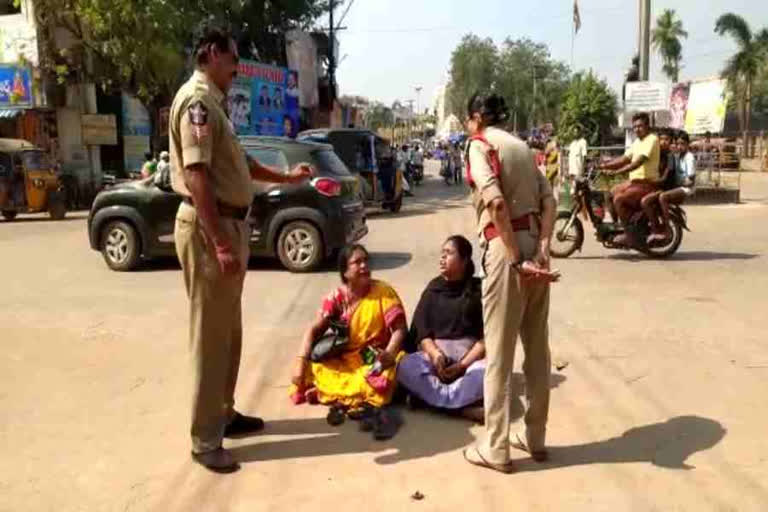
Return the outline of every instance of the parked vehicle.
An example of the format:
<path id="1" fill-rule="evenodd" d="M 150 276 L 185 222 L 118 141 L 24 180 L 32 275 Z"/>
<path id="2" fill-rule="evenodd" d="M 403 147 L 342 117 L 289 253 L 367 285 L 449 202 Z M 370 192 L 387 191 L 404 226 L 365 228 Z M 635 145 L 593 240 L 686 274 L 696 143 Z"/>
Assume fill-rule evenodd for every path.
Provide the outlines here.
<path id="1" fill-rule="evenodd" d="M 402 184 L 403 170 L 395 166 L 392 187 L 392 194 L 386 194 L 379 178 L 382 161 L 393 157 L 390 142 L 368 130 L 362 129 L 316 129 L 299 133 L 296 139 L 313 142 L 331 144 L 336 152 L 352 173 L 358 176 L 362 198 L 367 207 L 379 207 L 397 212 L 401 209 L 404 195 Z"/>
<path id="2" fill-rule="evenodd" d="M 566 258 L 582 248 L 584 240 L 584 228 L 578 214 L 585 210 L 595 230 L 596 239 L 608 249 L 633 249 L 653 258 L 666 258 L 675 253 L 682 243 L 683 231 L 688 229 L 685 211 L 678 205 L 670 205 L 670 222 L 668 228 L 669 235 L 663 241 L 647 244 L 646 240 L 650 232 L 650 225 L 647 217 L 641 210 L 633 216 L 628 229 L 638 243 L 633 248 L 616 243 L 615 240 L 618 235 L 625 233 L 624 227 L 617 223 L 605 221 L 604 193 L 593 190 L 593 184 L 601 173 L 592 168 L 585 177 L 577 180 L 570 210 L 558 212 L 550 245 L 551 256 L 559 258 Z"/>
<path id="3" fill-rule="evenodd" d="M 240 140 L 248 154 L 264 164 L 287 171 L 299 162 L 310 162 L 318 173 L 309 183 L 257 185 L 248 219 L 251 230 L 250 244 L 252 256 L 277 257 L 288 271 L 301 272 L 314 270 L 330 255 L 348 243 L 359 240 L 368 233 L 363 203 L 359 200 L 358 182 L 329 145 L 297 142 L 282 138 L 258 137 L 245 137 Z M 116 185 L 99 193 L 94 201 L 88 220 L 89 241 L 92 248 L 102 252 L 106 264 L 113 270 L 124 271 L 135 269 L 143 259 L 175 255 L 173 232 L 176 212 L 182 198 L 172 190 L 168 173 L 158 173 L 146 179 Z"/>
<path id="4" fill-rule="evenodd" d="M 31 213 L 48 212 L 51 218 L 55 220 L 63 219 L 66 214 L 66 198 L 55 167 L 49 159 L 47 154 L 26 140 L 16 139 L 0 139 L 0 211 L 6 220 L 13 220 L 20 213 Z"/>

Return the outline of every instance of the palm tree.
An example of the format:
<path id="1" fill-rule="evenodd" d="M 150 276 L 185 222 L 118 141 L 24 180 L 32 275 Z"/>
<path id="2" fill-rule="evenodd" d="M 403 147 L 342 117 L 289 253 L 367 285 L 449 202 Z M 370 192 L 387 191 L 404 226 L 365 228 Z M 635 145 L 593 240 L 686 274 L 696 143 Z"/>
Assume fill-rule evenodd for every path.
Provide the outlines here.
<path id="1" fill-rule="evenodd" d="M 662 57 L 663 65 L 662 69 L 664 73 L 668 77 L 674 82 L 678 81 L 682 57 L 682 47 L 680 39 L 688 37 L 688 33 L 683 29 L 682 21 L 676 17 L 674 9 L 667 9 L 656 19 L 656 27 L 652 32 L 652 40 L 654 47 Z"/>
<path id="2" fill-rule="evenodd" d="M 738 46 L 738 51 L 728 60 L 725 68 L 722 72 L 722 77 L 727 79 L 733 91 L 737 93 L 742 112 L 741 123 L 744 136 L 744 155 L 746 156 L 748 145 L 748 134 L 750 122 L 752 91 L 754 81 L 761 71 L 766 70 L 766 60 L 768 56 L 768 28 L 763 28 L 757 33 L 753 33 L 745 19 L 739 15 L 728 13 L 719 17 L 715 26 L 715 32 L 722 36 L 728 34 L 735 40 Z"/>

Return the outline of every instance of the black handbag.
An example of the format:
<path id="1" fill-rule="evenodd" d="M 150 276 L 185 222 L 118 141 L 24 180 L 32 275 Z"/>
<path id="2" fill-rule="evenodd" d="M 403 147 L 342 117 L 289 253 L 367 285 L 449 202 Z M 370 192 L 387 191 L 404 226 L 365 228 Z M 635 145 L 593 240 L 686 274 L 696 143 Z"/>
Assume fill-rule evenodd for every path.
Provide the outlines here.
<path id="1" fill-rule="evenodd" d="M 329 329 L 322 337 L 313 344 L 310 356 L 311 362 L 320 362 L 326 359 L 333 358 L 339 355 L 345 351 L 349 343 L 349 331 L 348 326 L 340 322 L 335 321 L 331 321 Z"/>

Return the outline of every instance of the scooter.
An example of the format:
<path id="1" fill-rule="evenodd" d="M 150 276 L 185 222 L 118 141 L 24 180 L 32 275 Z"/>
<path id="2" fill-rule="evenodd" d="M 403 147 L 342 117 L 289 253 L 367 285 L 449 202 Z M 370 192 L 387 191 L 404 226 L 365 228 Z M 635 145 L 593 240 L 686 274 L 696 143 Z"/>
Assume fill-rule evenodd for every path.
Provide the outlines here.
<path id="1" fill-rule="evenodd" d="M 409 182 L 415 185 L 420 185 L 423 180 L 424 176 L 424 172 L 423 165 L 416 164 L 410 161 L 406 163 L 406 174 Z"/>
<path id="2" fill-rule="evenodd" d="M 673 255 L 681 245 L 684 231 L 690 231 L 687 225 L 687 215 L 680 205 L 670 205 L 670 216 L 665 239 L 648 244 L 647 239 L 652 230 L 646 214 L 641 211 L 634 214 L 627 228 L 616 222 L 607 222 L 603 193 L 593 190 L 595 181 L 602 173 L 593 166 L 588 172 L 587 176 L 576 180 L 571 209 L 559 212 L 556 217 L 553 235 L 550 245 L 550 252 L 553 257 L 565 258 L 582 249 L 584 238 L 584 228 L 578 213 L 585 210 L 595 230 L 595 235 L 598 242 L 608 249 L 635 250 L 651 258 L 663 259 Z M 616 237 L 628 233 L 635 242 L 631 247 L 617 242 Z"/>

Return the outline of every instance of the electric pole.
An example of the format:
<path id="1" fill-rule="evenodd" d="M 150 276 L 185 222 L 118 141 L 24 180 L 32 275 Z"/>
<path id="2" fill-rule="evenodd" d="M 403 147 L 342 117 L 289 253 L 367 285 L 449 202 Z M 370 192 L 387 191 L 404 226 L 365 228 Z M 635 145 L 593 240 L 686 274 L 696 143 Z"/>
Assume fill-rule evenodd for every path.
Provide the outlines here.
<path id="1" fill-rule="evenodd" d="M 650 24 L 651 0 L 639 0 L 639 33 L 640 81 L 649 81 L 650 40 Z"/>
<path id="2" fill-rule="evenodd" d="M 418 86 L 414 87 L 416 94 L 416 106 L 417 104 L 416 111 L 416 118 L 417 126 L 418 126 L 417 130 L 420 134 L 420 138 L 421 136 L 421 122 L 419 117 L 420 115 L 420 93 L 423 88 L 421 87 L 423 86 Z"/>
<path id="3" fill-rule="evenodd" d="M 328 56 L 329 62 L 328 64 L 330 100 L 331 105 L 330 110 L 333 111 L 333 104 L 335 100 L 336 92 L 335 67 L 335 54 L 334 56 L 335 37 L 334 16 L 335 0 L 329 0 L 329 33 Z"/>

